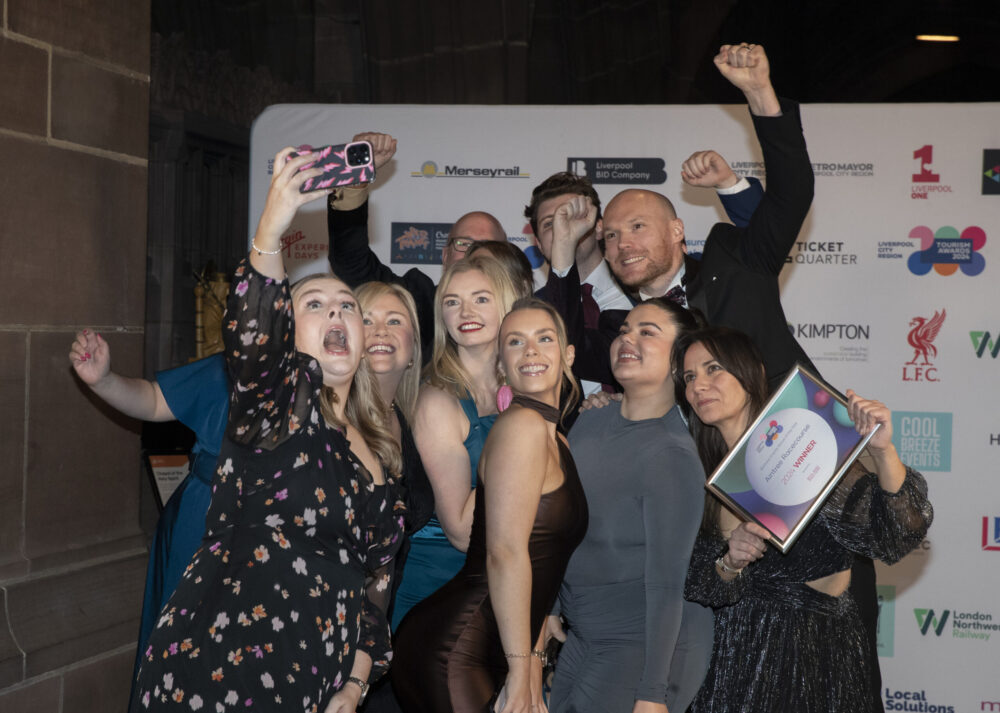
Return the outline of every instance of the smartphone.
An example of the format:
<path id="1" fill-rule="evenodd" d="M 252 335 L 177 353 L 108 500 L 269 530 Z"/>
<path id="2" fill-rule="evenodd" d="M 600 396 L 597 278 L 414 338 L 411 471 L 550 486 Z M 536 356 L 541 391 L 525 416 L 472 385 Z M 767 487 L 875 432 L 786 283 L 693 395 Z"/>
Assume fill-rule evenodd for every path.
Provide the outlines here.
<path id="1" fill-rule="evenodd" d="M 373 181 L 375 177 L 375 169 L 373 163 L 373 151 L 370 143 L 366 141 L 357 141 L 352 143 L 325 146 L 315 149 L 307 145 L 298 147 L 298 151 L 289 154 L 289 159 L 300 155 L 305 151 L 314 151 L 315 160 L 303 166 L 300 171 L 315 167 L 323 168 L 323 174 L 309 179 L 299 188 L 301 193 L 337 187 L 355 185 Z"/>

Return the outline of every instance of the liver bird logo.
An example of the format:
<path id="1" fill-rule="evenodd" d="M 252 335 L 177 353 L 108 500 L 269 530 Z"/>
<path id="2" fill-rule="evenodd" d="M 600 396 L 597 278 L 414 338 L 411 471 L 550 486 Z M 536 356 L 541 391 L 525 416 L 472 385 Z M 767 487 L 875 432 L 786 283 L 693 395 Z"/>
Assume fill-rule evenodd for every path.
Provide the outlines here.
<path id="1" fill-rule="evenodd" d="M 940 312 L 936 311 L 931 318 L 917 317 L 912 318 L 909 325 L 911 328 L 906 339 L 915 352 L 913 359 L 906 363 L 911 365 L 916 364 L 919 358 L 923 358 L 923 365 L 931 364 L 930 357 L 937 357 L 937 350 L 933 343 L 939 332 L 946 316 L 946 312 L 943 308 Z"/>

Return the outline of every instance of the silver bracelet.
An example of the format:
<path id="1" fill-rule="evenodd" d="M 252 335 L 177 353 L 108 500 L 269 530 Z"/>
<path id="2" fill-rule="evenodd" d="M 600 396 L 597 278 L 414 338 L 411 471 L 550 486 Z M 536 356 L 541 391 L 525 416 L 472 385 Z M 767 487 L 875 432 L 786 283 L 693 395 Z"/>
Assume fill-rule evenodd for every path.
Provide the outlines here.
<path id="1" fill-rule="evenodd" d="M 715 564 L 723 573 L 739 575 L 741 574 L 744 568 L 733 568 L 726 565 L 724 561 L 724 555 L 715 560 Z"/>
<path id="2" fill-rule="evenodd" d="M 255 241 L 252 240 L 252 244 L 251 246 L 259 255 L 263 254 L 270 255 L 276 255 L 282 252 L 283 248 L 279 245 L 279 249 L 272 251 L 267 251 L 263 250 L 256 246 Z"/>

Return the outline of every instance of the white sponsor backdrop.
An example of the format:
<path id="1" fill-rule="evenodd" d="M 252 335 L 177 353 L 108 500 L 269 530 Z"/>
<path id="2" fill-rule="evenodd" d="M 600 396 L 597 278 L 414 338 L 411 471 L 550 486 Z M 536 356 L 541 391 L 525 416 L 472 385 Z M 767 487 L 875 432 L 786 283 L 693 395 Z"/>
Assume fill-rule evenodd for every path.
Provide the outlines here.
<path id="1" fill-rule="evenodd" d="M 817 176 L 815 203 L 782 278 L 784 310 L 804 347 L 830 382 L 883 400 L 899 414 L 895 439 L 906 461 L 923 465 L 937 517 L 924 546 L 894 567 L 880 567 L 883 692 L 889 710 L 956 711 L 1000 710 L 996 662 L 1000 656 L 1000 474 L 995 463 L 1000 451 L 1000 358 L 991 355 L 1000 334 L 1000 293 L 995 275 L 1000 267 L 1000 194 L 984 194 L 984 173 L 985 150 L 1000 149 L 1000 105 L 995 104 L 897 105 L 809 105 L 802 108 L 803 125 Z M 722 214 L 713 192 L 687 188 L 679 178 L 681 162 L 694 150 L 715 148 L 744 173 L 763 175 L 760 153 L 744 106 L 598 107 L 546 107 L 285 105 L 272 107 L 258 118 L 252 133 L 250 224 L 255 225 L 266 198 L 271 158 L 284 145 L 342 143 L 361 130 L 387 131 L 400 140 L 395 160 L 379 174 L 371 199 L 371 247 L 389 264 L 391 223 L 450 223 L 469 210 L 485 210 L 499 217 L 512 241 L 531 244 L 522 211 L 533 187 L 548 175 L 567 168 L 567 157 L 665 159 L 667 183 L 650 186 L 674 200 L 693 251 Z M 940 242 L 939 248 L 985 259 L 980 273 L 970 268 L 914 275 L 907 263 L 921 242 L 908 236 L 920 226 L 939 238 L 959 237 L 973 225 L 984 231 L 985 243 Z M 288 233 L 296 240 L 288 249 L 293 276 L 326 267 L 325 206 L 319 201 L 303 210 Z M 907 341 L 917 318 L 931 319 L 937 311 L 947 316 L 924 356 Z M 442 175 L 448 167 L 510 169 L 517 177 L 462 177 Z M 626 186 L 596 185 L 604 203 Z M 438 175 L 424 176 L 427 162 L 435 164 Z M 438 266 L 425 268 L 436 280 Z M 923 172 L 933 180 L 914 181 Z"/>

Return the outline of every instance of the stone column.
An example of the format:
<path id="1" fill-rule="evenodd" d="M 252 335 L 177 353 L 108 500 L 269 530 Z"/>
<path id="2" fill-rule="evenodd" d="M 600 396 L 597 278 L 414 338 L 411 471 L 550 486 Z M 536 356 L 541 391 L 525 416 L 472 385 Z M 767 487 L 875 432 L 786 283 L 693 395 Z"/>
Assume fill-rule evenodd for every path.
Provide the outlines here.
<path id="1" fill-rule="evenodd" d="M 0 33 L 0 375 L 0 711 L 44 711 L 48 713 L 125 710 L 147 557 L 137 515 L 141 474 L 137 423 L 117 417 L 95 402 L 69 369 L 67 353 L 75 331 L 86 326 L 102 332 L 112 348 L 114 368 L 126 374 L 141 374 L 145 283 L 150 9 L 148 0 L 4 0 Z"/>

